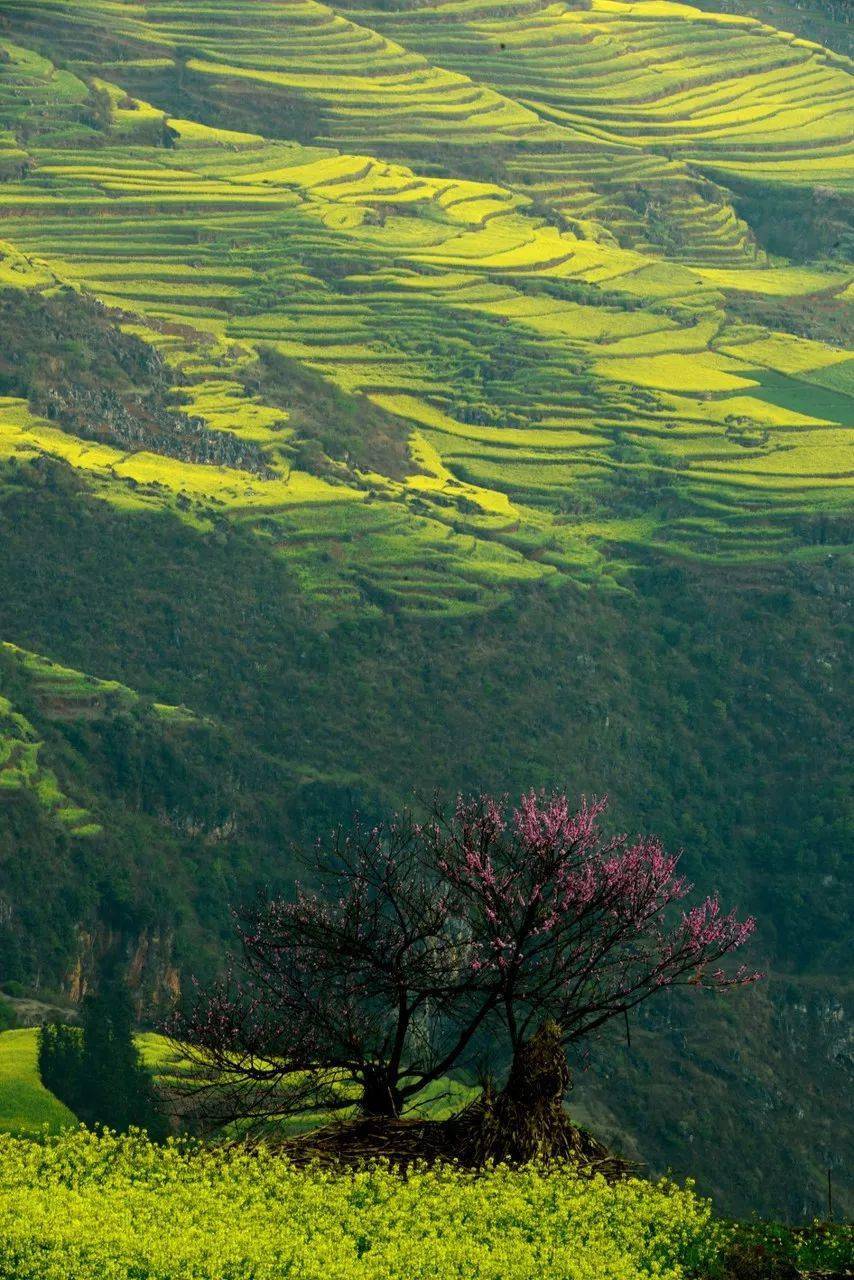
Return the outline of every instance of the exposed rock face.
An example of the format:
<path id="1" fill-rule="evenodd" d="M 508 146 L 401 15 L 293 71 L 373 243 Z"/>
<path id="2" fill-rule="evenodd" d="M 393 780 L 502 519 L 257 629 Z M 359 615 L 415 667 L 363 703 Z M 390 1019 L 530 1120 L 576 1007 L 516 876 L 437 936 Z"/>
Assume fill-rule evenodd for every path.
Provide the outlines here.
<path id="1" fill-rule="evenodd" d="M 65 979 L 63 993 L 73 1005 L 79 1004 L 91 988 L 99 962 L 106 953 L 118 949 L 125 961 L 127 980 L 133 995 L 138 1019 L 143 1020 L 160 1015 L 173 1004 L 180 994 L 180 976 L 173 962 L 174 937 L 171 933 L 145 930 L 135 935 L 123 935 L 105 928 L 97 928 L 93 931 L 79 930 L 77 956 Z"/>
<path id="2" fill-rule="evenodd" d="M 152 451 L 186 461 L 231 467 L 266 476 L 273 473 L 259 445 L 230 431 L 210 429 L 201 417 L 183 412 L 172 389 L 170 371 L 162 356 L 146 342 L 121 330 L 125 314 L 68 289 L 50 298 L 10 289 L 0 300 L 0 324 L 7 339 L 0 357 L 0 393 L 26 397 L 34 411 L 79 437 L 106 442 L 128 450 Z M 68 348 L 65 337 L 82 329 L 87 333 L 88 350 Z"/>

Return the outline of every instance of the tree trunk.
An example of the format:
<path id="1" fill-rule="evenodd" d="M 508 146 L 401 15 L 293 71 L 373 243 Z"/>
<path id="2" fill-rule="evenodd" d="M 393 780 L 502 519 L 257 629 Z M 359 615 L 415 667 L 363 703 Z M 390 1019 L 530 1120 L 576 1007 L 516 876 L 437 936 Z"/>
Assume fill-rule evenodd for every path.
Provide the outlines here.
<path id="1" fill-rule="evenodd" d="M 361 1111 L 365 1116 L 395 1118 L 400 1114 L 402 1099 L 398 1090 L 383 1066 L 371 1066 L 366 1068 L 362 1080 L 362 1094 L 359 1105 Z"/>
<path id="2" fill-rule="evenodd" d="M 566 1139 L 567 1119 L 562 1101 L 571 1081 L 559 1028 L 553 1021 L 542 1025 L 531 1039 L 521 1044 L 515 1053 L 506 1085 L 484 1112 L 483 1136 L 485 1157 L 517 1163 L 558 1158 L 569 1154 Z"/>
<path id="3" fill-rule="evenodd" d="M 505 1088 L 499 1094 L 489 1087 L 462 1111 L 444 1120 L 400 1119 L 401 1100 L 387 1070 L 376 1066 L 362 1073 L 361 1117 L 346 1125 L 332 1125 L 288 1141 L 283 1149 L 298 1162 L 319 1160 L 357 1164 L 373 1157 L 387 1159 L 396 1167 L 405 1168 L 417 1161 L 453 1161 L 467 1168 L 480 1168 L 489 1163 L 521 1164 L 568 1161 L 582 1173 L 599 1172 L 612 1179 L 624 1177 L 631 1167 L 584 1131 L 573 1126 L 562 1101 L 571 1081 L 558 1025 L 546 1022 L 516 1053 Z"/>
<path id="4" fill-rule="evenodd" d="M 608 1158 L 608 1150 L 588 1134 L 574 1127 L 564 1107 L 564 1097 L 570 1085 L 570 1075 L 559 1027 L 555 1022 L 545 1022 L 532 1037 L 517 1048 L 505 1088 L 497 1094 L 488 1090 L 473 1104 L 446 1123 L 455 1133 L 461 1160 L 479 1165 L 490 1161 L 521 1165 L 533 1161 L 548 1162 L 567 1159 L 588 1166 Z"/>

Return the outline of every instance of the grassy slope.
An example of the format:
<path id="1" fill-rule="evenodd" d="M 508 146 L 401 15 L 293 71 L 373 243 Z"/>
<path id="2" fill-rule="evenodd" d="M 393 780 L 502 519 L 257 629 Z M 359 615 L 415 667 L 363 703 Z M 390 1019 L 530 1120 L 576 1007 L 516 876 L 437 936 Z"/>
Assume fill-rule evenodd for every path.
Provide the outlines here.
<path id="1" fill-rule="evenodd" d="M 697 879 L 726 883 L 763 914 L 774 963 L 832 973 L 840 963 L 846 790 L 839 701 L 849 499 L 850 358 L 835 346 L 835 324 L 803 332 L 804 315 L 851 312 L 845 263 L 771 264 L 720 182 L 749 182 L 753 202 L 800 201 L 793 174 L 835 193 L 809 243 L 828 249 L 851 169 L 841 121 L 845 63 L 756 26 L 716 22 L 680 6 L 600 4 L 588 10 L 450 7 L 451 25 L 428 11 L 335 13 L 317 4 L 251 6 L 235 24 L 216 8 L 21 1 L 4 5 L 0 35 L 15 40 L 0 68 L 4 314 L 25 316 L 30 340 L 0 401 L 3 636 L 24 648 L 0 655 L 2 691 L 57 785 L 20 769 L 4 803 L 0 857 L 17 911 L 2 938 L 4 968 L 26 978 L 43 962 L 57 982 L 72 968 L 76 924 L 122 932 L 149 999 L 215 957 L 225 902 L 290 873 L 286 841 L 362 804 L 396 804 L 415 787 L 516 786 L 566 777 L 578 789 L 612 791 L 617 823 L 655 825 L 688 852 Z M 711 1156 L 697 1172 L 739 1202 L 796 1203 L 810 1139 L 745 1086 L 763 1119 L 749 1136 L 755 1167 L 778 1171 L 735 1189 Z M 636 1114 L 630 1073 L 615 1087 L 614 1130 L 640 1134 L 653 1162 L 697 1160 Z M 801 1086 L 832 1075 L 832 1018 L 822 993 Z M 767 1025 L 785 1035 L 800 999 L 781 986 Z M 740 121 L 726 105 L 751 64 L 751 107 Z M 64 831 L 48 795 L 67 797 L 84 837 Z M 91 307 L 57 292 L 68 284 L 110 307 L 95 324 Z M 709 1088 L 703 1124 L 718 1125 L 727 1101 Z M 700 1083 L 721 1073 L 697 1048 L 688 1048 Z M 680 1054 L 657 1058 L 667 1081 L 679 1076 Z M 68 329 L 85 334 L 86 350 L 64 349 Z M 86 392 L 74 403 L 50 397 L 68 385 Z M 129 379 L 114 403 L 116 360 Z M 120 683 L 111 696 L 87 672 Z"/>
<path id="2" fill-rule="evenodd" d="M 43 1086 L 38 1076 L 36 1064 L 36 1031 L 29 1029 L 4 1032 L 0 1036 L 0 1130 L 24 1135 L 40 1133 L 45 1126 L 52 1133 L 59 1132 L 64 1126 L 76 1123 L 73 1114 Z"/>

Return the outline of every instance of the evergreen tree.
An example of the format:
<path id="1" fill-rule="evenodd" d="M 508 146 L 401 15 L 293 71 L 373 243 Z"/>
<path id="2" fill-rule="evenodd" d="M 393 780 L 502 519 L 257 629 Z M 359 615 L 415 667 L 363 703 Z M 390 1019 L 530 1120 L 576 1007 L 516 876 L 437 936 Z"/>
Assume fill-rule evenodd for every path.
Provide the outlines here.
<path id="1" fill-rule="evenodd" d="M 154 1137 L 165 1137 L 166 1123 L 158 1111 L 151 1077 L 142 1062 L 133 1038 L 134 1014 L 129 991 L 115 960 L 111 958 L 102 968 L 96 992 L 85 997 L 82 1008 L 81 1027 L 54 1026 L 42 1028 L 39 1040 L 39 1069 L 42 1080 L 86 1125 L 100 1124 L 123 1133 L 132 1126 L 144 1127 Z"/>
<path id="2" fill-rule="evenodd" d="M 79 1093 L 82 1071 L 83 1037 L 80 1027 L 64 1024 L 46 1024 L 40 1027 L 38 1035 L 38 1071 L 43 1084 L 76 1114 L 79 1106 Z"/>

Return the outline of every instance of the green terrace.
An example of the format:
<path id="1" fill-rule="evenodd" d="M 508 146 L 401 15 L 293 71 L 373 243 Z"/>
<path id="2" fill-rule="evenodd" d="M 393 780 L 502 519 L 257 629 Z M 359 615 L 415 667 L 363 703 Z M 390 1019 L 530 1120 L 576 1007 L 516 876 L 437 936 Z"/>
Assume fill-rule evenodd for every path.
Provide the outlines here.
<path id="1" fill-rule="evenodd" d="M 352 5 L 353 14 L 403 44 L 511 98 L 573 135 L 552 159 L 514 158 L 508 164 L 515 183 L 530 185 L 540 199 L 574 217 L 590 217 L 640 245 L 645 233 L 671 256 L 708 261 L 744 260 L 757 250 L 744 223 L 734 216 L 724 192 L 696 177 L 772 186 L 782 199 L 787 188 L 819 184 L 850 194 L 854 129 L 849 59 L 743 16 L 704 12 L 665 0 L 621 4 L 620 0 L 593 0 L 583 6 L 539 2 L 483 5 L 474 0 L 452 0 L 438 7 Z M 611 201 L 623 202 L 625 213 L 615 219 Z M 581 183 L 581 203 L 572 188 Z"/>
<path id="2" fill-rule="evenodd" d="M 108 78 L 91 76 L 98 6 L 34 2 L 13 6 L 16 24 L 38 42 L 53 21 L 77 61 L 73 75 L 19 46 L 7 45 L 0 66 L 0 120 L 28 159 L 0 185 L 3 238 L 0 286 L 43 298 L 46 306 L 103 304 L 106 348 L 137 341 L 135 361 L 157 367 L 157 421 L 143 421 L 133 405 L 152 396 L 130 385 L 121 406 L 106 407 L 101 388 L 68 409 L 55 389 L 12 378 L 0 403 L 0 455 L 13 463 L 49 454 L 72 466 L 96 495 L 129 510 L 167 508 L 198 527 L 244 526 L 291 564 L 307 594 L 332 606 L 450 614 L 488 606 L 529 581 L 625 583 L 627 570 L 653 552 L 735 562 L 770 556 L 820 556 L 843 540 L 851 480 L 852 360 L 845 350 L 739 319 L 730 303 L 741 296 L 830 301 L 850 307 L 850 275 L 835 266 L 771 264 L 751 243 L 747 256 L 676 261 L 545 216 L 542 194 L 521 183 L 451 176 L 370 154 L 367 123 L 351 150 L 232 131 L 173 114 L 125 91 L 140 68 L 113 62 Z M 242 6 L 115 6 L 127 40 L 149 66 L 153 49 L 187 49 L 250 66 L 253 22 L 271 20 L 265 55 L 306 79 L 318 32 L 353 65 L 402 56 L 403 26 L 432 31 L 426 12 L 386 15 L 397 40 L 355 38 L 356 27 L 313 5 L 254 6 L 249 24 L 234 21 Z M 603 2 L 592 10 L 530 9 L 514 18 L 465 6 L 451 24 L 460 57 L 481 45 L 482 24 L 511 25 L 520 38 L 514 74 L 528 77 L 548 50 L 553 23 L 603 68 L 601 41 L 629 40 L 627 7 Z M 679 6 L 649 4 L 644 48 L 656 49 L 671 28 L 672 57 L 690 61 L 676 34 L 705 35 L 715 24 Z M 809 63 L 838 115 L 840 65 L 762 27 L 762 48 L 784 51 L 783 67 Z M 723 31 L 753 57 L 756 24 L 724 23 Z M 598 158 L 620 184 L 610 151 L 628 138 L 611 127 Z M 75 353 L 50 348 L 57 379 Z M 621 84 L 643 84 L 651 52 Z M 799 102 L 787 72 L 773 91 Z M 577 77 L 565 78 L 580 100 L 588 91 Z M 599 25 L 582 40 L 582 20 Z"/>
<path id="3" fill-rule="evenodd" d="M 54 771 L 42 761 L 43 745 L 33 725 L 17 710 L 9 699 L 0 694 L 0 803 L 11 796 L 26 792 L 44 814 L 66 831 L 69 836 L 80 838 L 96 835 L 102 830 L 86 809 L 77 804 L 62 791 Z"/>
<path id="4" fill-rule="evenodd" d="M 755 22 L 706 14 L 682 5 L 598 3 L 578 10 L 563 4 L 482 5 L 468 0 L 431 7 L 354 6 L 345 15 L 312 0 L 219 4 L 103 4 L 95 0 L 11 0 L 6 9 L 15 31 L 64 54 L 81 77 L 102 76 L 180 116 L 386 155 L 438 171 L 501 178 L 581 235 L 684 259 L 742 266 L 763 259 L 762 251 L 714 174 L 776 182 L 794 178 L 843 185 L 851 132 L 846 60 Z"/>
<path id="5" fill-rule="evenodd" d="M 64 666 L 5 641 L 0 644 L 0 799 L 27 794 L 50 822 L 75 839 L 99 835 L 103 827 L 87 809 L 65 794 L 54 769 L 45 762 L 51 753 L 30 715 L 44 726 L 108 720 L 137 711 L 148 714 L 156 725 L 179 728 L 202 723 L 188 708 L 143 701 L 137 692 L 116 681 L 103 680 Z M 2 690 L 10 680 L 27 703 L 27 715 Z"/>

